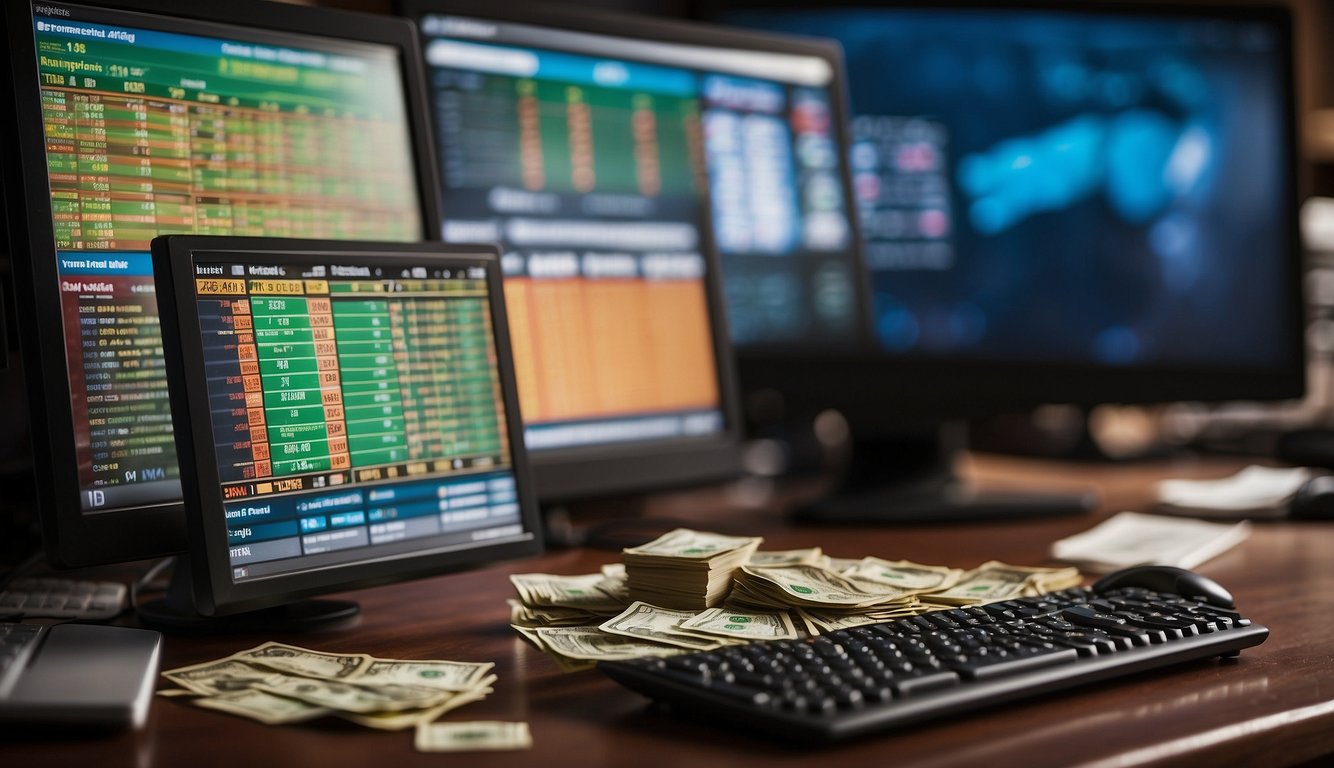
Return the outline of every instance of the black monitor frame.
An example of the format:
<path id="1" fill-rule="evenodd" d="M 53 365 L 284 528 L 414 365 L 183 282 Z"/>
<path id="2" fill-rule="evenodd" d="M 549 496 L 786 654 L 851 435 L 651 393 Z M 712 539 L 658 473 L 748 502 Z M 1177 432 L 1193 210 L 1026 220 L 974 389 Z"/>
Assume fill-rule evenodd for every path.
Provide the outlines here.
<path id="1" fill-rule="evenodd" d="M 100 513 L 85 513 L 80 506 L 71 404 L 59 294 L 31 3 L 5 3 L 4 13 L 13 85 L 16 137 L 4 150 L 17 161 L 5 165 L 5 185 L 11 190 L 9 220 L 24 367 L 27 372 L 29 407 L 40 519 L 47 558 L 58 567 L 74 567 L 176 554 L 186 547 L 184 505 L 180 501 Z M 180 21 L 223 24 L 252 29 L 387 45 L 397 48 L 416 174 L 423 240 L 438 239 L 440 229 L 436 164 L 427 121 L 424 71 L 414 30 L 404 19 L 249 0 L 221 3 L 180 3 L 169 0 L 110 0 L 85 4 L 100 11 L 147 14 L 149 23 Z"/>
<path id="2" fill-rule="evenodd" d="M 1273 258 L 1282 260 L 1282 358 L 1264 365 L 1205 364 L 1116 366 L 1074 362 L 1054 363 L 896 355 L 881 349 L 868 322 L 863 324 L 859 350 L 739 350 L 739 368 L 745 389 L 776 392 L 789 420 L 778 428 L 802 431 L 813 415 L 830 408 L 846 415 L 852 455 L 841 487 L 834 496 L 798 511 L 801 517 L 822 522 L 932 522 L 1041 516 L 1082 511 L 1094 504 L 1093 497 L 980 496 L 952 473 L 958 452 L 966 446 L 966 421 L 1025 412 L 1050 403 L 1088 408 L 1104 404 L 1141 404 L 1183 401 L 1282 400 L 1302 397 L 1306 384 L 1298 199 L 1306 179 L 1298 163 L 1291 11 L 1271 3 L 1166 4 L 1149 0 L 1014 0 L 1001 4 L 979 0 L 837 0 L 833 4 L 796 0 L 695 0 L 692 14 L 713 21 L 727 21 L 726 11 L 799 9 L 820 11 L 836 8 L 944 13 L 953 11 L 1042 12 L 1152 18 L 1212 18 L 1263 23 L 1275 31 L 1282 61 L 1278 96 L 1286 123 L 1280 128 L 1283 223 L 1275 234 Z M 870 318 L 871 285 L 862 248 L 863 304 Z"/>
<path id="3" fill-rule="evenodd" d="M 153 261 L 164 332 L 164 345 L 184 490 L 188 505 L 187 526 L 195 608 L 204 616 L 225 615 L 285 605 L 309 596 L 439 574 L 493 561 L 538 554 L 541 550 L 541 527 L 525 454 L 497 248 L 493 245 L 410 244 L 214 236 L 164 236 L 153 240 Z M 277 257 L 293 265 L 325 263 L 330 258 L 354 259 L 359 263 L 434 267 L 481 262 L 486 263 L 490 313 L 508 439 L 523 529 L 530 535 L 524 540 L 378 560 L 270 577 L 240 584 L 233 583 L 228 558 L 229 544 L 217 462 L 199 318 L 196 309 L 194 261 L 196 254 L 243 263 L 270 263 Z"/>
<path id="4" fill-rule="evenodd" d="M 540 499 L 547 505 L 726 479 L 739 473 L 739 446 L 743 433 L 732 350 L 727 333 L 720 266 L 707 213 L 708 194 L 701 192 L 701 205 L 706 208 L 701 234 L 701 252 L 707 264 L 705 279 L 724 431 L 706 437 L 619 443 L 529 451 Z M 418 23 L 424 15 L 441 14 L 551 28 L 619 38 L 767 51 L 779 42 L 792 44 L 792 52 L 838 58 L 838 48 L 826 44 L 798 41 L 788 37 L 736 31 L 716 26 L 510 0 L 400 0 L 396 10 Z"/>
<path id="5" fill-rule="evenodd" d="M 1297 159 L 1298 148 L 1291 11 L 1280 5 L 1247 3 L 1206 4 L 1168 3 L 1140 0 L 1011 0 L 1001 5 L 983 0 L 842 0 L 832 4 L 795 0 L 698 0 L 694 14 L 712 20 L 724 19 L 727 11 L 798 8 L 867 8 L 879 11 L 922 10 L 944 13 L 954 10 L 1027 11 L 1154 17 L 1207 18 L 1268 23 L 1280 36 L 1278 47 L 1287 57 L 1280 96 L 1287 118 L 1282 140 L 1283 168 L 1288 178 L 1283 205 L 1287 217 L 1279 234 L 1288 312 L 1284 320 L 1288 349 L 1281 364 L 1261 367 L 1217 365 L 1156 365 L 1118 366 L 1068 363 L 934 359 L 895 355 L 881 351 L 864 322 L 861 351 L 847 354 L 834 350 L 740 350 L 738 363 L 745 389 L 772 388 L 782 393 L 795 411 L 811 413 L 829 407 L 848 415 L 854 435 L 875 438 L 929 430 L 940 422 L 1024 412 L 1048 403 L 1090 407 L 1107 403 L 1140 404 L 1185 401 L 1279 400 L 1300 398 L 1305 392 L 1304 323 L 1298 205 L 1305 180 Z M 869 279 L 862 300 L 870 307 Z"/>

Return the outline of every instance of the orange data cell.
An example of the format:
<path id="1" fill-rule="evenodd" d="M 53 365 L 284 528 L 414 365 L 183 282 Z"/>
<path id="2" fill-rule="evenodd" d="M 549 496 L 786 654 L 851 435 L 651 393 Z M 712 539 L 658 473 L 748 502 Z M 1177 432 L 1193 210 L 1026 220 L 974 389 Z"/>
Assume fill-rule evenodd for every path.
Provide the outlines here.
<path id="1" fill-rule="evenodd" d="M 247 409 L 247 422 L 250 427 L 255 428 L 262 427 L 266 425 L 265 415 L 263 409 Z"/>
<path id="2" fill-rule="evenodd" d="M 234 328 L 237 330 L 253 330 L 253 318 L 249 315 L 239 315 L 233 317 Z"/>
<path id="3" fill-rule="evenodd" d="M 517 381 L 524 418 L 535 423 L 714 407 L 718 407 L 717 374 L 708 322 L 705 286 L 699 281 L 544 279 L 513 278 L 505 282 Z"/>
<path id="4" fill-rule="evenodd" d="M 253 447 L 262 444 L 268 446 L 268 437 L 266 429 L 254 428 L 250 430 L 250 436 Z"/>
<path id="5" fill-rule="evenodd" d="M 330 421 L 326 422 L 326 434 L 330 437 L 346 435 L 346 429 L 343 421 L 339 421 Z"/>
<path id="6" fill-rule="evenodd" d="M 318 357 L 331 356 L 337 357 L 337 348 L 334 342 L 330 341 L 317 341 L 315 344 L 315 353 Z"/>
<path id="7" fill-rule="evenodd" d="M 237 344 L 237 356 L 239 360 L 244 361 L 258 360 L 257 352 L 257 348 L 255 344 Z"/>
<path id="8" fill-rule="evenodd" d="M 332 327 L 312 327 L 312 337 L 314 341 L 327 341 L 333 339 L 333 331 Z"/>
<path id="9" fill-rule="evenodd" d="M 195 282 L 197 295 L 246 295 L 245 280 L 210 278 L 197 278 Z"/>
<path id="10" fill-rule="evenodd" d="M 330 464 L 332 470 L 350 469 L 350 459 L 348 454 L 344 453 L 330 454 Z"/>
<path id="11" fill-rule="evenodd" d="M 262 392 L 245 392 L 245 404 L 248 409 L 263 409 L 264 405 Z"/>
<path id="12" fill-rule="evenodd" d="M 244 375 L 255 375 L 259 374 L 259 367 L 257 361 L 242 361 L 240 364 L 240 372 Z"/>
<path id="13" fill-rule="evenodd" d="M 241 300 L 237 301 L 231 302 L 231 308 L 233 315 L 250 315 L 251 311 L 250 302 L 247 300 Z"/>
<path id="14" fill-rule="evenodd" d="M 339 366 L 338 358 L 333 356 L 319 356 L 317 359 L 317 370 L 322 371 L 336 371 Z"/>
<path id="15" fill-rule="evenodd" d="M 336 438 L 329 438 L 327 442 L 329 454 L 348 453 L 348 443 L 346 437 L 338 437 Z"/>
<path id="16" fill-rule="evenodd" d="M 307 301 L 307 311 L 309 315 L 324 314 L 331 314 L 331 308 L 330 300 L 325 298 L 309 298 Z M 307 281 L 308 286 L 316 281 Z M 327 283 L 325 289 L 327 294 Z"/>
<path id="17" fill-rule="evenodd" d="M 262 385 L 261 378 L 258 374 L 251 376 L 242 376 L 243 388 L 246 392 L 258 392 L 262 391 Z"/>
<path id="18" fill-rule="evenodd" d="M 305 290 L 308 295 L 327 295 L 330 291 L 328 281 L 324 280 L 305 280 Z M 326 299 L 325 307 L 322 311 L 328 312 L 328 305 Z"/>
<path id="19" fill-rule="evenodd" d="M 254 461 L 261 461 L 270 459 L 270 449 L 268 443 L 257 443 L 251 445 L 251 450 Z"/>
<path id="20" fill-rule="evenodd" d="M 320 373 L 320 383 L 323 388 L 334 388 L 334 392 L 339 390 L 335 389 L 339 386 L 340 380 L 339 374 L 337 370 L 325 370 Z"/>
<path id="21" fill-rule="evenodd" d="M 255 465 L 257 477 L 267 477 L 272 476 L 272 470 L 271 461 L 267 460 L 262 461 L 256 461 Z"/>
<path id="22" fill-rule="evenodd" d="M 253 331 L 237 332 L 234 339 L 238 345 L 243 344 L 255 344 Z"/>
<path id="23" fill-rule="evenodd" d="M 321 328 L 332 328 L 333 323 L 332 314 L 323 314 L 321 315 L 312 315 L 309 317 L 309 321 L 312 328 L 316 329 Z"/>
<path id="24" fill-rule="evenodd" d="M 324 408 L 326 422 L 338 421 L 342 422 L 345 418 L 343 406 L 339 405 L 325 405 Z"/>

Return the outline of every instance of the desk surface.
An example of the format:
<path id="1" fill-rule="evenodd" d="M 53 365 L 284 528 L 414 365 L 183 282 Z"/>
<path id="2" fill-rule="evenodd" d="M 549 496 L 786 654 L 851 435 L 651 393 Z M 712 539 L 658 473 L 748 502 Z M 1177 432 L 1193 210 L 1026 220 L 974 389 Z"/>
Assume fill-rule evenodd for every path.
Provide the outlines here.
<path id="1" fill-rule="evenodd" d="M 869 765 L 993 765 L 1294 764 L 1334 752 L 1334 523 L 1258 523 L 1247 542 L 1198 568 L 1232 590 L 1242 611 L 1272 629 L 1269 640 L 1232 663 L 1204 661 L 1031 700 L 965 718 L 817 750 L 796 748 L 717 727 L 664 717 L 647 709 L 644 700 L 591 671 L 566 675 L 507 626 L 510 572 L 588 573 L 619 558 L 615 551 L 556 551 L 535 559 L 475 571 L 357 592 L 364 616 L 357 627 L 339 632 L 300 636 L 168 637 L 163 668 L 210 660 L 271 639 L 337 652 L 365 652 L 384 657 L 494 661 L 499 680 L 489 698 L 445 716 L 445 720 L 524 720 L 531 726 L 535 746 L 531 751 L 446 757 L 414 752 L 411 732 L 381 733 L 331 721 L 272 728 L 158 696 L 143 732 L 89 740 L 5 733 L 0 749 L 4 765 L 282 765 L 286 766 L 411 765 L 466 759 L 469 766 L 540 764 L 544 766 L 711 766 L 752 764 Z M 1091 485 L 1102 493 L 1103 508 L 1096 516 L 952 527 L 948 526 L 823 528 L 792 525 L 773 509 L 740 507 L 718 492 L 676 495 L 657 500 L 652 513 L 687 519 L 703 529 L 764 534 L 767 548 L 824 547 L 830 554 L 850 557 L 868 555 L 968 567 L 993 558 L 1021 564 L 1044 564 L 1049 542 L 1087 528 L 1102 516 L 1124 509 L 1143 509 L 1151 481 L 1168 476 L 1218 477 L 1237 467 L 1213 463 L 1077 468 L 991 458 L 974 463 L 971 473 L 990 486 Z"/>

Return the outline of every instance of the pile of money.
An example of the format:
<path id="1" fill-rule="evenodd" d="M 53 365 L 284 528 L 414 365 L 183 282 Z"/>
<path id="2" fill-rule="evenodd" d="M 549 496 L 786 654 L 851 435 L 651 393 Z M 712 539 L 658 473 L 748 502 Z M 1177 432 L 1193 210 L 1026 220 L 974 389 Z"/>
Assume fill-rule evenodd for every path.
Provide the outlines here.
<path id="1" fill-rule="evenodd" d="M 494 664 L 431 660 L 396 660 L 375 658 L 365 654 L 333 654 L 272 642 L 214 661 L 165 671 L 161 675 L 181 688 L 160 690 L 160 696 L 189 696 L 194 705 L 237 715 L 271 725 L 301 722 L 325 716 L 333 716 L 375 729 L 398 730 L 430 723 L 444 713 L 487 696 L 496 677 L 489 673 Z"/>
<path id="2" fill-rule="evenodd" d="M 598 661 L 672 655 L 764 639 L 795 639 L 932 611 L 1045 593 L 1077 585 L 1083 579 L 1077 569 L 1015 566 L 993 561 L 969 570 L 870 557 L 855 559 L 828 557 L 818 547 L 784 551 L 756 551 L 759 541 L 679 529 L 646 546 L 624 551 L 628 562 L 650 548 L 650 589 L 635 584 L 636 564 L 603 566 L 601 573 L 577 576 L 530 574 L 511 576 L 521 599 L 510 601 L 513 628 L 568 670 L 586 669 Z M 700 550 L 717 552 L 730 544 L 751 551 L 722 587 L 699 578 L 700 564 L 709 558 L 690 551 L 697 544 Z M 664 563 L 673 551 L 688 552 L 678 556 L 684 563 L 674 570 Z M 693 574 L 688 588 L 680 575 L 674 581 L 657 578 L 663 573 Z M 710 593 L 722 604 L 704 606 Z"/>
<path id="3" fill-rule="evenodd" d="M 700 610 L 720 605 L 732 588 L 733 572 L 746 563 L 762 541 L 760 537 L 735 537 L 686 529 L 676 529 L 642 546 L 623 550 L 623 560 L 627 576 L 627 587 L 631 598 L 657 606 L 685 610 Z"/>

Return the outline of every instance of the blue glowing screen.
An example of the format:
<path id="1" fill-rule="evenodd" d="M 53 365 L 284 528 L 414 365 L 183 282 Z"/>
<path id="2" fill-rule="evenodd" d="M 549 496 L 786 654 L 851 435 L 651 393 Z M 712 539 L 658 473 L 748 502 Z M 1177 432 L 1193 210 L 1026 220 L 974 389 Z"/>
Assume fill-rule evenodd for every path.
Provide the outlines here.
<path id="1" fill-rule="evenodd" d="M 851 173 L 872 287 L 874 336 L 881 349 L 894 354 L 961 359 L 1136 365 L 1266 365 L 1288 359 L 1292 260 L 1287 73 L 1290 54 L 1278 29 L 1253 20 L 1036 11 L 861 9 L 735 11 L 726 16 L 732 23 L 837 39 L 845 48 L 852 113 Z"/>

